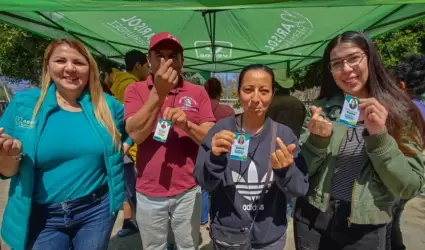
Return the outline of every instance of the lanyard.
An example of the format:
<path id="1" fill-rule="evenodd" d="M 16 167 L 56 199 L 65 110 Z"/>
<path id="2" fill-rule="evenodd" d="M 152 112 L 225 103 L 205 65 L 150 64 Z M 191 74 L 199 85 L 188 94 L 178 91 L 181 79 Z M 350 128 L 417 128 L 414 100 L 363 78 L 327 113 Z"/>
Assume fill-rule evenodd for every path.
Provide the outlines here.
<path id="1" fill-rule="evenodd" d="M 237 172 L 241 173 L 239 178 L 237 182 L 240 182 L 240 179 L 248 170 L 252 160 L 253 160 L 259 146 L 264 137 L 265 133 L 264 131 L 261 131 L 259 136 L 258 141 L 256 145 L 252 154 L 249 153 L 249 147 L 247 157 L 250 159 L 246 162 L 248 162 L 246 169 L 245 168 L 243 172 L 242 169 L 242 163 L 240 160 L 239 165 L 239 171 Z M 238 132 L 243 133 L 243 112 L 240 116 L 240 130 L 238 127 Z M 237 122 L 237 119 L 236 120 Z"/>

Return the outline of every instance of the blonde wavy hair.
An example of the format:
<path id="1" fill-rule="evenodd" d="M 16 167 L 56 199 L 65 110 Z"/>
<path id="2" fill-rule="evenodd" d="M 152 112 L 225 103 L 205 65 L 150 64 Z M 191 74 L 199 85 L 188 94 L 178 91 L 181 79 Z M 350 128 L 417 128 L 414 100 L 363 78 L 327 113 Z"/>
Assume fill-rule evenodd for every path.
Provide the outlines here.
<path id="1" fill-rule="evenodd" d="M 65 44 L 78 51 L 81 55 L 85 57 L 89 64 L 90 73 L 88 85 L 92 104 L 93 104 L 95 117 L 107 130 L 112 137 L 114 145 L 119 149 L 121 146 L 121 136 L 116 127 L 115 123 L 105 99 L 103 90 L 100 81 L 99 72 L 97 64 L 90 52 L 82 43 L 76 40 L 67 38 L 60 38 L 51 42 L 45 50 L 43 61 L 43 67 L 41 81 L 41 94 L 35 106 L 32 120 L 34 121 L 45 98 L 48 89 L 51 83 L 51 78 L 48 69 L 48 64 L 51 56 L 56 48 L 61 45 Z"/>

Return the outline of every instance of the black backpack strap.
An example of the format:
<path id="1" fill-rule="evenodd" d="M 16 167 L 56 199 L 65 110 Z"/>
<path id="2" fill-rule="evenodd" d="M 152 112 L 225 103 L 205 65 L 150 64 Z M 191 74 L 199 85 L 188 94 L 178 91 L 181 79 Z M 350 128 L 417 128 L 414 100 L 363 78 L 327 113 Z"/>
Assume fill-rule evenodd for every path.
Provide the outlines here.
<path id="1" fill-rule="evenodd" d="M 253 218 L 252 217 L 252 222 L 250 226 L 251 231 L 255 222 L 260 209 L 259 210 L 261 203 L 262 205 L 270 180 L 271 182 L 271 177 L 273 169 L 272 168 L 271 159 L 269 159 L 268 170 L 266 177 L 265 185 L 264 185 L 258 201 L 258 205 Z M 275 149 L 277 134 L 277 122 L 273 121 L 271 121 L 272 125 L 272 139 L 270 145 L 270 153 L 272 153 Z"/>

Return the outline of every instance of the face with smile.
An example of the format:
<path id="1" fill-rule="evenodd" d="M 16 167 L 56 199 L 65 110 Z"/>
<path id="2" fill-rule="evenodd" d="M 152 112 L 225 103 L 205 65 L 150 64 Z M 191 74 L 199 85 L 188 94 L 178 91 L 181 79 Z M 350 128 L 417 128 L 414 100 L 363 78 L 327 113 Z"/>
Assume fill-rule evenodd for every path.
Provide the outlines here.
<path id="1" fill-rule="evenodd" d="M 238 93 L 240 102 L 243 109 L 245 113 L 247 113 L 258 116 L 262 116 L 266 114 L 267 110 L 271 103 L 273 96 L 273 83 L 272 76 L 267 72 L 261 69 L 253 69 L 246 72 L 241 80 L 241 84 L 240 89 Z"/>
<path id="2" fill-rule="evenodd" d="M 362 98 L 363 97 L 367 97 L 367 90 L 366 86 L 368 78 L 368 59 L 365 52 L 362 49 L 351 43 L 340 43 L 331 50 L 330 57 L 329 68 L 335 81 L 338 86 L 344 93 Z"/>
<path id="3" fill-rule="evenodd" d="M 80 53 L 75 49 L 71 47 L 67 44 L 60 44 L 55 48 L 50 57 L 48 61 L 47 69 L 52 81 L 56 84 L 56 87 L 60 90 L 67 92 L 75 92 L 77 93 L 82 91 L 88 83 L 90 75 L 90 69 L 88 60 Z"/>

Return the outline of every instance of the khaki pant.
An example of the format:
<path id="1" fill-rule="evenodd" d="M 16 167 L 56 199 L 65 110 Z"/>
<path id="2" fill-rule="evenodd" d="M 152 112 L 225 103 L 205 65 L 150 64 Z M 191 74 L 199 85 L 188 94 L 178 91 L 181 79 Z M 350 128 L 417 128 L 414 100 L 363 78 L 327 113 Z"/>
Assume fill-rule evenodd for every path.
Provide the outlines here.
<path id="1" fill-rule="evenodd" d="M 172 197 L 149 197 L 137 192 L 137 207 L 136 216 L 138 225 L 140 229 L 140 233 L 144 250 L 164 250 L 167 246 L 167 241 L 172 242 L 174 237 L 176 246 L 180 250 L 195 250 L 199 249 L 201 209 L 201 187 L 196 187 L 179 195 Z"/>

